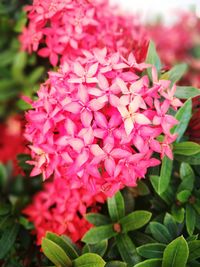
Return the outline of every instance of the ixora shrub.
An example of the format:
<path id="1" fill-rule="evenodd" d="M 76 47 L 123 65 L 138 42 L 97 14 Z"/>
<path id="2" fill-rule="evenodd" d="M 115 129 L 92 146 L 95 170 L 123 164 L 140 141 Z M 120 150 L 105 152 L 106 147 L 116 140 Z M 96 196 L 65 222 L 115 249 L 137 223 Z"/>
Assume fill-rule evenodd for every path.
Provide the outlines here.
<path id="1" fill-rule="evenodd" d="M 177 108 L 182 103 L 173 95 L 176 94 L 184 98 L 185 91 L 179 86 L 176 92 L 174 83 L 182 76 L 182 69 L 176 67 L 166 73 L 161 74 L 161 64 L 153 44 L 150 43 L 145 63 L 131 64 L 130 59 L 134 55 L 129 56 L 129 61 L 118 55 L 117 71 L 108 65 L 104 66 L 106 54 L 101 61 L 91 53 L 81 59 L 83 64 L 67 62 L 56 72 L 50 72 L 48 81 L 43 84 L 38 94 L 38 101 L 31 102 L 33 109 L 27 113 L 26 137 L 31 141 L 32 156 L 34 160 L 28 162 L 34 165 L 32 175 L 42 173 L 46 179 L 53 175 L 52 192 L 55 190 L 54 183 L 60 179 L 71 192 L 83 189 L 91 196 L 101 193 L 108 197 L 108 213 L 110 217 L 106 216 L 104 208 L 101 213 L 89 213 L 79 221 L 82 229 L 87 225 L 85 219 L 96 226 L 84 234 L 82 241 L 86 243 L 80 255 L 80 249 L 74 247 L 64 234 L 66 229 L 60 231 L 61 236 L 52 233 L 47 233 L 46 237 L 42 239 L 42 248 L 46 256 L 57 266 L 171 266 L 181 266 L 186 266 L 186 262 L 196 267 L 199 252 L 192 254 L 193 245 L 198 252 L 199 244 L 198 236 L 193 236 L 194 231 L 199 230 L 192 218 L 198 218 L 198 191 L 194 190 L 192 179 L 187 170 L 187 165 L 181 165 L 181 169 L 176 170 L 181 160 L 199 164 L 200 145 L 186 140 L 184 134 L 192 114 L 192 102 L 189 98 L 177 112 Z M 63 198 L 60 190 L 53 195 L 58 201 L 48 201 L 50 195 L 44 191 L 44 196 L 47 206 L 43 205 L 42 197 L 36 196 L 32 206 L 27 209 L 29 217 L 37 227 L 38 222 L 55 223 L 57 210 L 62 210 L 59 203 L 68 203 L 68 194 L 63 193 Z M 143 157 L 157 166 L 160 162 L 154 158 L 160 153 L 162 160 L 161 168 L 155 167 L 151 170 L 150 179 L 152 186 L 139 182 L 138 188 L 130 188 L 137 184 L 137 180 L 147 174 L 147 169 L 152 165 L 143 165 Z M 133 195 L 148 195 L 153 190 L 151 196 L 144 200 L 143 210 L 140 209 L 142 204 L 137 204 L 134 212 Z M 118 157 L 112 152 L 106 155 L 105 144 L 111 144 L 113 149 L 117 149 Z M 40 239 L 49 228 L 42 223 L 38 235 Z M 58 216 L 61 226 L 70 210 Z M 127 157 L 133 157 L 134 161 L 130 162 L 127 170 L 124 161 Z M 132 117 L 129 106 L 132 102 L 137 109 Z M 114 130 L 107 132 L 113 115 Z M 129 186 L 123 193 L 126 202 L 118 190 L 125 186 Z M 37 203 L 41 206 L 42 213 L 36 215 Z M 199 91 L 195 89 L 190 92 L 191 97 L 197 95 Z M 138 165 L 144 173 L 135 175 Z M 130 115 L 123 118 L 122 107 Z M 153 220 L 147 225 L 146 230 L 138 231 L 150 221 L 152 216 Z M 76 219 L 67 222 L 70 226 L 76 224 Z M 182 182 L 176 180 L 177 173 L 181 175 Z M 94 50 L 102 55 L 107 50 Z M 98 148 L 100 155 L 94 153 L 94 148 Z M 112 179 L 109 187 L 101 186 L 107 183 Z M 136 161 L 135 155 L 144 155 Z M 169 209 L 168 205 L 172 207 L 171 214 L 167 213 Z M 146 210 L 146 205 L 151 207 L 151 212 Z M 86 213 L 87 203 L 81 216 Z M 187 240 L 180 234 L 189 235 Z M 174 116 L 167 114 L 168 108 Z M 89 69 L 93 71 L 92 75 L 88 75 Z M 143 90 L 135 92 L 138 86 Z M 167 104 L 167 109 L 163 111 L 164 104 Z M 75 209 L 75 218 L 79 208 Z M 102 79 L 107 86 L 102 86 Z M 120 187 L 115 185 L 120 180 Z M 129 173 L 130 165 L 134 166 Z M 82 233 L 79 228 L 79 239 Z M 141 120 L 133 120 L 138 116 Z M 161 79 L 167 76 L 169 80 Z M 61 163 L 65 162 L 64 169 Z M 119 168 L 122 162 L 124 167 Z M 64 152 L 65 158 L 62 162 Z"/>
<path id="2" fill-rule="evenodd" d="M 24 7 L 29 21 L 21 14 L 16 30 L 26 25 L 20 38 L 23 51 L 19 52 L 14 49 L 0 60 L 0 67 L 10 88 L 18 84 L 17 94 L 25 91 L 29 97 L 33 95 L 34 88 L 44 71 L 39 65 L 35 70 L 35 55 L 28 57 L 25 51 L 35 52 L 44 59 L 36 61 L 48 69 L 48 77 L 31 100 L 25 97 L 31 108 L 26 114 L 25 138 L 29 144 L 29 155 L 18 155 L 19 164 L 23 171 L 16 168 L 16 153 L 27 151 L 26 143 L 21 135 L 22 125 L 12 117 L 11 122 L 19 138 L 19 150 L 8 144 L 13 135 L 7 137 L 4 124 L 2 127 L 2 137 L 3 147 L 0 160 L 7 164 L 0 164 L 0 265 L 4 267 L 14 266 L 18 267 L 47 266 L 66 267 L 71 266 L 106 267 L 200 267 L 200 242 L 199 238 L 200 224 L 200 193 L 199 189 L 200 165 L 200 145 L 191 141 L 198 140 L 198 134 L 191 132 L 199 128 L 199 89 L 191 87 L 197 85 L 196 72 L 197 62 L 187 58 L 188 53 L 195 57 L 198 51 L 198 38 L 188 36 L 197 36 L 198 30 L 190 30 L 193 15 L 184 17 L 186 28 L 181 21 L 176 27 L 167 29 L 161 27 L 165 37 L 173 37 L 169 46 L 161 43 L 156 28 L 151 30 L 164 64 L 162 64 L 156 51 L 154 43 L 149 41 L 148 32 L 134 17 L 122 13 L 116 8 L 111 8 L 107 0 L 44 0 L 34 0 L 32 5 Z M 185 45 L 172 41 L 176 32 Z M 9 43 L 9 37 L 4 44 L 3 37 L 0 43 L 6 50 Z M 0 4 L 0 13 L 4 12 L 4 6 L 13 12 L 6 4 Z M 20 100 L 17 105 L 20 109 L 27 108 Z M 10 162 L 6 161 L 14 158 L 14 172 Z M 10 103 L 14 101 L 13 96 L 5 99 Z M 186 61 L 190 66 L 189 73 L 186 65 L 181 61 Z M 172 58 L 166 52 L 172 48 Z M 12 56 L 17 55 L 12 66 Z M 199 26 L 197 18 L 194 25 Z M 50 63 L 54 68 L 49 70 Z M 195 97 L 195 104 L 191 98 Z"/>

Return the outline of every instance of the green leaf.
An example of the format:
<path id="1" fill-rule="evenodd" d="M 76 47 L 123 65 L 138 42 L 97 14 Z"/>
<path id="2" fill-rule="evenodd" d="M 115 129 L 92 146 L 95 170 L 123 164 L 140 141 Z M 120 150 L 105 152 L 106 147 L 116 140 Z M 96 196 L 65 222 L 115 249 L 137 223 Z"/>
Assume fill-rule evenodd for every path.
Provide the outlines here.
<path id="1" fill-rule="evenodd" d="M 109 214 L 113 222 L 117 222 L 119 220 L 123 217 L 124 217 L 125 213 L 125 209 L 124 200 L 122 195 L 120 191 L 116 193 L 112 198 L 108 198 L 108 200 L 107 201 Z"/>
<path id="2" fill-rule="evenodd" d="M 72 262 L 63 249 L 58 245 L 54 242 L 50 240 L 47 238 L 43 238 L 42 241 L 42 248 L 43 252 L 49 260 L 51 260 L 56 266 L 61 267 L 68 267 L 72 266 Z"/>
<path id="3" fill-rule="evenodd" d="M 122 232 L 125 233 L 129 231 L 131 231 L 136 230 L 142 227 L 146 224 L 148 223 L 151 218 L 152 215 L 151 212 L 140 210 L 139 211 L 135 211 L 131 213 L 119 220 L 119 222 L 122 226 Z"/>
<path id="4" fill-rule="evenodd" d="M 166 226 L 165 226 L 158 222 L 151 222 L 149 225 L 150 230 L 153 237 L 155 239 L 161 243 L 169 243 L 171 241 L 172 237 L 169 232 Z"/>
<path id="5" fill-rule="evenodd" d="M 163 193 L 167 189 L 171 178 L 172 166 L 172 160 L 165 156 L 162 161 L 161 172 L 160 171 L 160 176 L 158 184 L 158 193 L 159 195 Z"/>
<path id="6" fill-rule="evenodd" d="M 171 132 L 173 133 L 177 133 L 178 135 L 177 139 L 176 140 L 177 144 L 180 141 L 184 133 L 187 128 L 189 122 L 192 115 L 192 103 L 191 99 L 188 99 L 181 108 L 177 111 L 175 118 L 180 122 L 177 125 L 173 127 Z"/>
<path id="7" fill-rule="evenodd" d="M 189 253 L 189 251 L 187 243 L 183 236 L 181 236 L 172 241 L 166 248 L 164 251 L 163 258 L 162 267 L 185 267 L 188 259 Z"/>
<path id="8" fill-rule="evenodd" d="M 162 193 L 159 195 L 160 197 L 161 198 L 168 204 L 172 203 L 171 202 L 171 200 L 174 194 L 173 189 L 170 185 L 169 185 L 166 191 Z M 156 193 L 158 194 L 158 186 L 160 177 L 159 176 L 151 175 L 150 178 L 151 183 Z"/>
<path id="9" fill-rule="evenodd" d="M 177 155 L 175 153 L 175 159 L 180 162 L 184 162 L 188 163 L 192 165 L 200 165 L 200 153 L 197 153 L 197 154 L 189 156 Z"/>
<path id="10" fill-rule="evenodd" d="M 61 236 L 59 236 L 56 234 L 49 232 L 47 232 L 46 237 L 48 239 L 55 243 L 63 249 L 66 253 L 70 259 L 76 259 L 79 255 L 72 245 L 65 239 Z"/>
<path id="11" fill-rule="evenodd" d="M 182 223 L 184 219 L 185 209 L 182 207 L 178 207 L 174 204 L 172 207 L 171 212 L 173 217 L 178 223 Z"/>
<path id="12" fill-rule="evenodd" d="M 42 76 L 44 72 L 44 67 L 40 66 L 41 67 L 38 67 L 32 71 L 33 72 L 29 75 L 28 80 L 28 81 L 30 84 L 34 84 L 40 79 L 41 79 Z"/>
<path id="13" fill-rule="evenodd" d="M 4 259 L 6 255 L 13 246 L 15 242 L 17 235 L 19 231 L 19 225 L 17 224 L 12 224 L 10 228 L 5 229 L 1 237 L 0 242 L 0 259 Z"/>
<path id="14" fill-rule="evenodd" d="M 178 188 L 178 192 L 182 191 L 183 190 L 187 190 L 191 191 L 193 190 L 194 182 L 195 177 L 194 172 L 190 165 L 188 163 L 182 162 L 180 168 L 180 176 L 182 180 L 182 181 Z"/>
<path id="15" fill-rule="evenodd" d="M 114 231 L 113 226 L 112 224 L 108 225 L 105 225 L 92 228 L 83 236 L 82 241 L 89 244 L 95 244 L 103 240 L 105 240 L 115 236 L 116 234 L 117 236 L 117 232 Z"/>
<path id="16" fill-rule="evenodd" d="M 200 153 L 200 145 L 196 143 L 188 141 L 184 142 L 178 143 L 175 143 L 173 146 L 173 152 L 176 154 L 189 156 L 194 155 L 198 153 Z"/>
<path id="17" fill-rule="evenodd" d="M 175 83 L 181 79 L 182 77 L 186 72 L 188 67 L 187 68 L 187 64 L 183 64 L 185 63 L 181 64 L 178 64 L 176 65 L 170 70 L 169 71 L 162 75 L 161 79 L 165 78 L 169 80 L 173 83 Z"/>
<path id="18" fill-rule="evenodd" d="M 106 251 L 108 246 L 108 241 L 106 240 L 104 240 L 96 244 L 87 244 L 84 246 L 83 253 L 88 253 L 88 252 L 97 254 L 101 256 L 102 258 L 103 256 L 104 255 Z"/>
<path id="19" fill-rule="evenodd" d="M 107 263 L 105 267 L 127 267 L 127 264 L 123 262 L 119 261 L 111 261 Z"/>
<path id="20" fill-rule="evenodd" d="M 0 203 L 0 216 L 6 215 L 10 213 L 11 209 L 11 205 L 7 204 Z"/>
<path id="21" fill-rule="evenodd" d="M 174 238 L 178 237 L 177 236 L 178 231 L 177 222 L 176 224 L 175 220 L 171 214 L 167 213 L 166 214 L 164 218 L 164 225 L 165 225 L 172 236 Z"/>
<path id="22" fill-rule="evenodd" d="M 192 206 L 189 204 L 187 204 L 186 207 L 186 228 L 189 235 L 190 236 L 192 236 L 195 228 L 196 220 L 196 213 Z"/>
<path id="23" fill-rule="evenodd" d="M 188 200 L 191 194 L 191 191 L 187 190 L 184 190 L 180 192 L 177 194 L 177 200 L 178 200 L 182 203 L 186 203 Z"/>
<path id="24" fill-rule="evenodd" d="M 92 224 L 96 226 L 106 225 L 111 223 L 110 219 L 106 216 L 102 214 L 98 213 L 87 213 L 86 216 L 87 221 L 88 221 Z"/>
<path id="25" fill-rule="evenodd" d="M 150 191 L 148 187 L 143 181 L 139 180 L 137 183 L 137 185 L 136 189 L 139 196 L 145 196 L 150 194 Z"/>
<path id="26" fill-rule="evenodd" d="M 200 240 L 196 240 L 188 242 L 189 252 L 189 261 L 194 260 L 198 258 L 200 258 Z"/>
<path id="27" fill-rule="evenodd" d="M 126 234 L 120 234 L 116 236 L 116 241 L 118 249 L 122 259 L 128 264 L 133 265 L 131 264 L 135 264 L 139 262 L 140 262 L 141 259 L 136 250 L 136 248 L 129 236 Z"/>
<path id="28" fill-rule="evenodd" d="M 188 163 L 182 162 L 180 168 L 180 176 L 182 180 L 187 179 L 191 179 L 193 181 L 195 177 L 194 172 L 190 165 Z"/>
<path id="29" fill-rule="evenodd" d="M 181 99 L 186 99 L 195 97 L 199 95 L 200 95 L 200 89 L 190 86 L 177 86 L 176 89 L 175 96 Z"/>
<path id="30" fill-rule="evenodd" d="M 105 262 L 99 255 L 92 253 L 87 253 L 74 260 L 73 263 L 73 267 L 104 267 L 106 263 Z"/>
<path id="31" fill-rule="evenodd" d="M 8 174 L 7 176 L 7 174 L 6 167 L 2 164 L 0 162 L 0 187 L 3 188 L 5 186 Z"/>
<path id="32" fill-rule="evenodd" d="M 161 63 L 160 59 L 157 53 L 155 45 L 153 41 L 150 41 L 149 45 L 146 59 L 146 63 L 148 63 L 156 67 L 156 68 L 158 72 L 159 73 L 161 69 L 162 66 Z M 151 74 L 152 68 L 151 68 L 147 70 L 149 77 L 152 77 L 152 72 Z"/>
<path id="33" fill-rule="evenodd" d="M 134 267 L 160 267 L 162 262 L 162 259 L 149 259 L 147 260 L 146 260 L 135 265 Z"/>
<path id="34" fill-rule="evenodd" d="M 165 244 L 157 243 L 149 243 L 151 244 L 146 244 L 137 248 L 137 251 L 139 255 L 145 258 L 162 258 L 163 254 L 163 252 L 166 246 Z"/>

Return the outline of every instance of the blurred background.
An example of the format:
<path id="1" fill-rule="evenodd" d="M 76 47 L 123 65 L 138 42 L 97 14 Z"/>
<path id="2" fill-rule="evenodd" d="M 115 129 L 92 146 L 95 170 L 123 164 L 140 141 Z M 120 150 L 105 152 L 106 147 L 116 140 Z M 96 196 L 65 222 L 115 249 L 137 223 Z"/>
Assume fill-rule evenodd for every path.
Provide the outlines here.
<path id="1" fill-rule="evenodd" d="M 120 5 L 124 10 L 132 13 L 135 12 L 140 14 L 141 16 L 141 20 L 146 21 L 155 20 L 156 17 L 162 18 L 165 23 L 170 24 L 176 21 L 177 17 L 176 14 L 177 10 L 182 10 L 195 9 L 198 16 L 200 16 L 200 1 L 198 0 L 178 0 L 174 1 L 172 0 L 168 1 L 152 0 L 139 0 L 141 1 L 135 0 L 110 0 L 111 3 Z"/>

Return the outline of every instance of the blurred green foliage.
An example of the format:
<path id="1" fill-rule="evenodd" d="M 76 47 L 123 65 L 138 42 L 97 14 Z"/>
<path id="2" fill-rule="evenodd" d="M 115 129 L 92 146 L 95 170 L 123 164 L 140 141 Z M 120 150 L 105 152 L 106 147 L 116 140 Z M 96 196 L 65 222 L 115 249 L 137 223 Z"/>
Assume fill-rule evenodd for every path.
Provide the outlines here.
<path id="1" fill-rule="evenodd" d="M 19 34 L 26 22 L 25 14 L 22 10 L 23 6 L 29 2 L 27 1 L 18 1 L 12 0 L 10 1 L 1 1 L 0 4 L 0 74 L 0 118 L 2 119 L 9 115 L 12 112 L 18 110 L 24 110 L 28 108 L 28 104 L 24 103 L 20 98 L 22 95 L 33 96 L 36 91 L 38 87 L 40 82 L 44 79 L 44 72 L 45 68 L 43 62 L 38 62 L 38 59 L 36 55 L 28 55 L 24 52 L 20 50 L 20 44 L 18 38 Z"/>

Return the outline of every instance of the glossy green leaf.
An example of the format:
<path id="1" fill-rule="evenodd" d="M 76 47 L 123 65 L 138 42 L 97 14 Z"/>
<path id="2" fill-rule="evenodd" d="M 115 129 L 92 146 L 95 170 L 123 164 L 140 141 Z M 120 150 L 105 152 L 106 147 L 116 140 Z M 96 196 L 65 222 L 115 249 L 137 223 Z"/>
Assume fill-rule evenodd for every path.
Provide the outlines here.
<path id="1" fill-rule="evenodd" d="M 189 198 L 191 195 L 191 191 L 187 190 L 184 190 L 180 192 L 177 194 L 177 200 L 178 200 L 182 203 L 183 203 L 187 202 Z"/>
<path id="2" fill-rule="evenodd" d="M 162 161 L 161 171 L 160 173 L 160 177 L 158 183 L 158 192 L 159 196 L 161 194 L 167 189 L 170 182 L 172 170 L 172 160 L 165 156 Z"/>
<path id="3" fill-rule="evenodd" d="M 139 196 L 145 196 L 150 194 L 150 191 L 148 187 L 145 183 L 146 182 L 144 182 L 140 180 L 139 180 L 137 184 L 137 188 L 136 189 Z"/>
<path id="4" fill-rule="evenodd" d="M 166 248 L 164 251 L 163 258 L 162 267 L 185 267 L 188 259 L 189 253 L 189 251 L 187 243 L 183 236 L 181 236 L 172 241 Z"/>
<path id="5" fill-rule="evenodd" d="M 48 239 L 55 243 L 63 249 L 66 253 L 70 259 L 76 259 L 79 255 L 72 245 L 65 239 L 62 236 L 58 236 L 57 234 L 49 232 L 47 232 L 46 237 Z"/>
<path id="6" fill-rule="evenodd" d="M 176 154 L 178 155 L 175 154 L 175 159 L 180 162 L 185 162 L 190 164 L 191 165 L 200 165 L 200 153 L 196 153 L 198 154 L 188 156 L 180 155 Z"/>
<path id="7" fill-rule="evenodd" d="M 140 210 L 139 211 L 135 211 L 129 214 L 120 220 L 119 222 L 122 226 L 122 232 L 125 233 L 129 231 L 131 231 L 136 230 L 142 227 L 146 224 L 148 223 L 151 218 L 152 215 L 151 212 Z"/>
<path id="8" fill-rule="evenodd" d="M 42 248 L 43 252 L 49 260 L 53 262 L 57 267 L 68 267 L 72 266 L 72 262 L 63 249 L 58 245 L 54 242 L 50 240 L 47 238 L 43 238 L 42 241 Z"/>
<path id="9" fill-rule="evenodd" d="M 176 89 L 175 96 L 181 99 L 186 99 L 195 97 L 199 95 L 200 95 L 200 89 L 190 86 L 177 86 Z"/>
<path id="10" fill-rule="evenodd" d="M 200 153 L 200 145 L 196 143 L 189 141 L 185 141 L 187 142 L 175 143 L 173 146 L 173 152 L 176 154 L 189 156 L 194 155 L 198 153 Z"/>
<path id="11" fill-rule="evenodd" d="M 87 213 L 86 216 L 87 221 L 88 221 L 92 224 L 96 226 L 106 225 L 111 223 L 111 220 L 106 216 L 102 214 L 98 213 Z"/>
<path id="12" fill-rule="evenodd" d="M 192 115 L 192 103 L 191 99 L 188 99 L 181 108 L 177 111 L 175 118 L 180 122 L 175 126 L 174 126 L 171 132 L 173 133 L 177 133 L 178 135 L 176 142 L 179 142 L 181 139 L 184 133 L 187 128 L 189 122 Z"/>
<path id="13" fill-rule="evenodd" d="M 137 251 L 139 255 L 145 258 L 149 258 L 147 259 L 154 258 L 162 258 L 163 254 L 163 252 L 166 246 L 165 244 L 157 243 L 149 243 L 151 244 L 146 244 L 137 248 Z"/>
<path id="14" fill-rule="evenodd" d="M 148 63 L 156 67 L 156 68 L 158 72 L 159 73 L 161 69 L 162 66 L 161 63 L 160 59 L 156 50 L 156 49 L 155 45 L 153 41 L 150 41 L 149 45 L 146 59 L 146 63 Z M 152 70 L 150 67 L 148 70 L 148 74 L 151 78 L 152 76 Z"/>
<path id="15" fill-rule="evenodd" d="M 111 261 L 107 263 L 106 262 L 106 267 L 127 267 L 127 264 L 123 262 L 119 261 Z"/>
<path id="16" fill-rule="evenodd" d="M 135 265 L 134 267 L 161 267 L 162 259 L 150 259 L 146 260 Z"/>
<path id="17" fill-rule="evenodd" d="M 185 209 L 183 207 L 179 207 L 174 204 L 173 206 L 172 204 L 171 212 L 173 217 L 178 223 L 182 223 L 184 219 Z"/>
<path id="18" fill-rule="evenodd" d="M 128 264 L 130 265 L 134 264 L 133 265 L 139 262 L 140 262 L 141 259 L 136 250 L 136 248 L 134 244 L 130 238 L 127 234 L 120 234 L 116 236 L 116 241 L 118 249 L 122 259 Z"/>
<path id="19" fill-rule="evenodd" d="M 164 74 L 163 74 L 162 78 L 165 78 L 169 80 L 173 83 L 175 83 L 180 80 L 185 73 L 186 73 L 187 69 L 187 64 L 183 64 L 185 63 L 181 64 L 178 64 L 176 65 L 170 70 Z"/>
<path id="20" fill-rule="evenodd" d="M 4 259 L 6 255 L 13 246 L 17 237 L 17 235 L 19 231 L 19 225 L 17 224 L 12 224 L 10 228 L 5 229 L 1 237 L 0 242 L 0 259 Z"/>
<path id="21" fill-rule="evenodd" d="M 177 237 L 178 229 L 177 224 L 175 220 L 171 214 L 167 213 L 166 214 L 164 218 L 164 224 L 167 228 L 173 238 L 176 238 Z"/>
<path id="22" fill-rule="evenodd" d="M 102 257 L 103 257 L 107 249 L 108 245 L 108 241 L 106 240 L 102 240 L 102 241 L 96 244 L 86 244 L 83 249 L 83 253 L 88 253 L 88 252 L 97 254 L 101 256 Z"/>
<path id="23" fill-rule="evenodd" d="M 190 165 L 188 163 L 182 162 L 180 168 L 180 176 L 182 180 L 182 181 L 178 188 L 178 192 L 182 191 L 183 190 L 187 190 L 192 191 L 194 185 L 194 181 L 195 177 L 194 172 Z"/>
<path id="24" fill-rule="evenodd" d="M 83 236 L 82 241 L 89 244 L 95 244 L 103 240 L 105 240 L 115 236 L 118 233 L 114 231 L 113 226 L 112 224 L 108 224 L 110 225 L 105 225 L 92 228 Z"/>
<path id="25" fill-rule="evenodd" d="M 74 260 L 73 263 L 73 267 L 104 267 L 106 263 L 105 262 L 99 255 L 92 253 L 87 253 Z"/>
<path id="26" fill-rule="evenodd" d="M 108 198 L 108 200 L 107 201 L 109 214 L 113 222 L 117 222 L 119 220 L 123 217 L 124 217 L 125 213 L 125 209 L 124 200 L 122 195 L 120 191 L 118 191 L 112 198 Z"/>
<path id="27" fill-rule="evenodd" d="M 193 205 L 187 204 L 186 207 L 186 227 L 187 231 L 190 236 L 194 234 L 193 233 L 195 228 L 196 218 L 196 213 L 193 207 L 191 206 Z"/>
<path id="28" fill-rule="evenodd" d="M 151 222 L 149 225 L 150 230 L 153 237 L 153 238 L 161 243 L 169 243 L 172 239 L 172 237 L 167 228 L 167 227 L 162 224 L 158 222 Z"/>
<path id="29" fill-rule="evenodd" d="M 189 252 L 189 261 L 194 260 L 200 258 L 200 240 L 196 240 L 188 242 Z"/>

